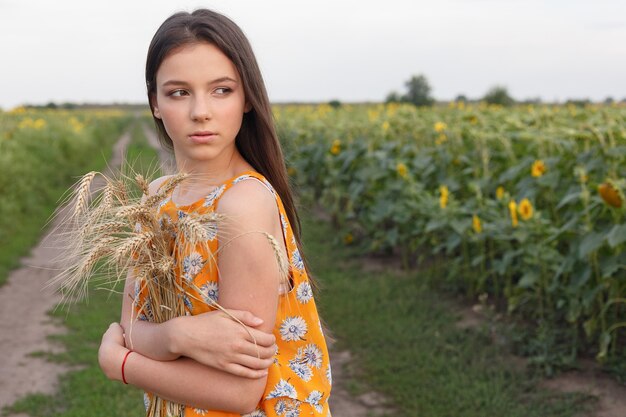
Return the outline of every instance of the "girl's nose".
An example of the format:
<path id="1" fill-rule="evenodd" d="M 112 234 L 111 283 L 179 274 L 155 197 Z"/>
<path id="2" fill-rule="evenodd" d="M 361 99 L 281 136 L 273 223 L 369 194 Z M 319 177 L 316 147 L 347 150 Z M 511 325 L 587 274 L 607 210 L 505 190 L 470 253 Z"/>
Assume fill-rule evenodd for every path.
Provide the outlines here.
<path id="1" fill-rule="evenodd" d="M 211 113 L 210 106 L 207 100 L 201 97 L 197 97 L 193 102 L 191 112 L 191 116 L 192 120 L 197 121 L 206 120 L 211 118 Z"/>

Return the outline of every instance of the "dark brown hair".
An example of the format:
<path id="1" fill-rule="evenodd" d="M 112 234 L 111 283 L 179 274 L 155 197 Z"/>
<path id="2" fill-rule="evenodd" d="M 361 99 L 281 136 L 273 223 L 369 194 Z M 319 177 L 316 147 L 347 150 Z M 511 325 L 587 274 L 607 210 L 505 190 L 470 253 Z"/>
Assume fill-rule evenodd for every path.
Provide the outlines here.
<path id="1" fill-rule="evenodd" d="M 302 249 L 300 220 L 296 209 L 282 150 L 277 135 L 270 103 L 261 73 L 251 46 L 243 31 L 231 20 L 225 16 L 207 9 L 197 9 L 191 13 L 185 12 L 178 12 L 166 19 L 155 33 L 148 50 L 145 75 L 149 102 L 161 144 L 169 150 L 173 150 L 173 144 L 165 129 L 162 120 L 154 117 L 153 99 L 156 94 L 156 74 L 163 60 L 175 49 L 185 45 L 201 42 L 205 42 L 215 45 L 232 61 L 241 78 L 247 103 L 251 103 L 251 110 L 244 114 L 241 128 L 235 140 L 237 149 L 245 159 L 250 164 L 270 182 L 280 197 L 293 230 L 297 246 L 306 270 L 312 280 L 308 264 Z"/>

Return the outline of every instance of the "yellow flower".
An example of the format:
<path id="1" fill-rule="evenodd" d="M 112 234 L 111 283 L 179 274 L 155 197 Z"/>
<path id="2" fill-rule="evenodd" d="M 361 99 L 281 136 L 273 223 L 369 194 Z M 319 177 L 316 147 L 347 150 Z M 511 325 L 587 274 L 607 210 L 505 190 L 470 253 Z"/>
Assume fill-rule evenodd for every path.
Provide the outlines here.
<path id="1" fill-rule="evenodd" d="M 477 233 L 481 233 L 482 229 L 482 226 L 480 218 L 475 214 L 473 216 L 472 222 L 474 231 Z"/>
<path id="2" fill-rule="evenodd" d="M 289 176 L 294 176 L 296 174 L 296 170 L 295 168 L 290 166 L 290 168 L 289 166 L 287 172 Z"/>
<path id="3" fill-rule="evenodd" d="M 440 195 L 440 208 L 445 209 L 447 205 L 449 197 L 449 191 L 447 187 L 448 186 L 443 185 L 439 187 Z"/>
<path id="4" fill-rule="evenodd" d="M 396 167 L 397 174 L 404 178 L 407 178 L 408 174 L 408 170 L 407 166 L 403 163 L 398 163 Z"/>
<path id="5" fill-rule="evenodd" d="M 534 177 L 539 177 L 543 175 L 546 171 L 547 169 L 543 161 L 541 160 L 535 160 L 533 164 L 531 170 L 531 175 Z"/>
<path id="6" fill-rule="evenodd" d="M 388 130 L 390 126 L 389 122 L 388 121 L 384 121 L 382 125 L 383 132 L 389 131 Z"/>
<path id="7" fill-rule="evenodd" d="M 496 190 L 496 197 L 499 201 L 500 200 L 503 198 L 505 190 L 504 189 L 502 186 L 498 186 Z"/>
<path id="8" fill-rule="evenodd" d="M 340 148 L 341 142 L 339 139 L 335 139 L 330 150 L 330 152 L 334 155 L 336 155 L 340 153 Z"/>
<path id="9" fill-rule="evenodd" d="M 624 199 L 623 192 L 610 180 L 604 183 L 603 183 L 598 186 L 598 192 L 605 203 L 609 205 L 616 208 L 621 208 L 623 204 Z"/>
<path id="10" fill-rule="evenodd" d="M 447 140 L 447 135 L 446 137 L 445 133 L 440 133 L 439 137 L 438 137 L 435 142 L 437 146 L 441 144 Z"/>
<path id="11" fill-rule="evenodd" d="M 521 200 L 518 210 L 523 220 L 527 220 L 531 218 L 533 215 L 533 207 L 530 201 L 526 198 L 525 198 Z"/>
<path id="12" fill-rule="evenodd" d="M 513 227 L 517 227 L 518 225 L 517 209 L 517 205 L 515 201 L 511 200 L 508 205 L 510 213 L 512 225 Z"/>
<path id="13" fill-rule="evenodd" d="M 447 125 L 445 123 L 441 122 L 436 122 L 434 126 L 434 130 L 439 133 L 440 133 L 447 129 Z"/>
<path id="14" fill-rule="evenodd" d="M 46 127 L 47 124 L 45 120 L 40 118 L 36 120 L 35 121 L 33 127 L 37 130 L 41 130 Z"/>
<path id="15" fill-rule="evenodd" d="M 349 233 L 344 236 L 344 243 L 348 245 L 352 243 L 354 239 L 352 234 L 350 233 Z"/>
<path id="16" fill-rule="evenodd" d="M 79 133 L 84 129 L 85 125 L 79 121 L 79 120 L 74 117 L 69 118 L 69 122 L 76 133 Z"/>

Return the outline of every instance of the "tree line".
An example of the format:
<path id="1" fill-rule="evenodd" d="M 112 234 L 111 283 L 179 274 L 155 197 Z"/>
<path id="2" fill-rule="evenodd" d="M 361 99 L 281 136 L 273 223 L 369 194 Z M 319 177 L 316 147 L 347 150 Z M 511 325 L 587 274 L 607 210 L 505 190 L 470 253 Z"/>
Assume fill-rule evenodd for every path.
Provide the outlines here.
<path id="1" fill-rule="evenodd" d="M 431 94 L 431 87 L 427 79 L 423 74 L 413 76 L 405 82 L 405 86 L 406 92 L 403 94 L 393 91 L 386 96 L 385 103 L 397 102 L 410 103 L 418 107 L 434 105 L 435 101 Z M 537 104 L 542 102 L 539 98 L 530 99 L 519 101 L 513 98 L 505 85 L 495 85 L 488 90 L 484 96 L 477 99 L 471 100 L 463 94 L 458 95 L 454 101 L 458 102 L 483 101 L 489 104 L 496 104 L 504 106 L 509 106 L 517 103 L 530 104 Z M 591 99 L 568 99 L 565 103 L 581 106 L 592 103 Z M 608 97 L 602 102 L 605 104 L 611 104 L 616 101 L 611 97 Z M 626 97 L 621 102 L 626 104 Z"/>

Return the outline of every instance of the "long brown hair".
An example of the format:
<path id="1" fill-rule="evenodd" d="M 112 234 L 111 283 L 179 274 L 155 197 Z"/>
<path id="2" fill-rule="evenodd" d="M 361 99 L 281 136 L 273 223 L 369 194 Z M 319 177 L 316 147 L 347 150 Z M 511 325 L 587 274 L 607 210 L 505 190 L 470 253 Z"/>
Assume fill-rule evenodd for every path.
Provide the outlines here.
<path id="1" fill-rule="evenodd" d="M 264 82 L 251 45 L 241 29 L 231 20 L 225 16 L 207 9 L 197 9 L 191 13 L 185 12 L 177 12 L 165 20 L 155 33 L 148 50 L 145 75 L 148 99 L 161 144 L 167 149 L 173 150 L 173 143 L 166 131 L 162 120 L 154 116 L 153 97 L 156 93 L 156 73 L 163 60 L 175 49 L 184 45 L 205 42 L 215 45 L 229 58 L 237 69 L 241 78 L 247 102 L 251 104 L 251 110 L 244 114 L 241 128 L 235 142 L 238 150 L 248 163 L 252 166 L 270 182 L 280 197 L 293 230 L 296 243 L 309 278 L 313 282 L 308 263 L 302 249 L 300 220 L 295 205 L 282 151 L 275 127 L 273 115 Z"/>

